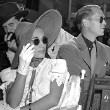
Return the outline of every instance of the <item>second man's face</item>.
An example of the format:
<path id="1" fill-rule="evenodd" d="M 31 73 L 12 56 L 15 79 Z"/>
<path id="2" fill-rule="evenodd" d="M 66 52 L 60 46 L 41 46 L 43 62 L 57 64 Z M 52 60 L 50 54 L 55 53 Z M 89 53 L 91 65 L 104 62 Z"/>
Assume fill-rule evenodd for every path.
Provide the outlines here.
<path id="1" fill-rule="evenodd" d="M 16 18 L 15 20 L 15 17 L 10 18 L 7 22 L 6 22 L 2 25 L 4 29 L 5 33 L 10 33 L 10 32 L 14 33 L 16 29 L 19 22 Z"/>

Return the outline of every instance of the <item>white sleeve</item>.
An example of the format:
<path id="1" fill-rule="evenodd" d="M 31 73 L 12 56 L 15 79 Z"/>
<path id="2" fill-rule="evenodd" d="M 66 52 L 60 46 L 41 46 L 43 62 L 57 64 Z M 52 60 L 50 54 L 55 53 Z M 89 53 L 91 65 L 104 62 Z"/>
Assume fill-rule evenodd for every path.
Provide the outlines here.
<path id="1" fill-rule="evenodd" d="M 61 105 L 59 106 L 63 107 L 67 106 L 68 107 L 74 107 L 78 106 L 78 101 L 79 103 L 81 89 L 80 84 L 80 77 L 78 76 L 72 75 L 70 78 L 70 79 L 67 86 L 65 94 L 61 103 L 60 102 Z"/>
<path id="2" fill-rule="evenodd" d="M 15 80 L 16 74 L 16 70 L 12 70 L 9 66 L 9 68 L 7 68 L 1 71 L 0 73 L 0 77 L 3 83 L 4 82 L 13 82 Z"/>
<path id="3" fill-rule="evenodd" d="M 67 68 L 66 61 L 62 59 L 52 59 L 54 60 L 54 64 L 51 71 L 51 81 L 54 81 L 56 78 L 56 81 L 59 87 L 62 83 L 65 84 L 65 81 L 66 83 L 69 78 L 69 71 L 68 73 Z"/>
<path id="4" fill-rule="evenodd" d="M 1 110 L 1 108 L 4 110 L 20 110 L 20 106 L 19 106 L 15 108 L 11 108 L 9 105 L 9 104 L 6 103 L 6 91 L 5 91 L 7 87 L 10 83 L 10 82 L 14 82 L 14 81 L 16 77 L 16 70 L 12 70 L 9 66 L 9 68 L 7 68 L 1 71 L 0 73 L 0 77 L 3 83 L 0 87 L 3 91 L 3 99 L 2 103 L 0 103 L 1 104 L 0 109 Z"/>

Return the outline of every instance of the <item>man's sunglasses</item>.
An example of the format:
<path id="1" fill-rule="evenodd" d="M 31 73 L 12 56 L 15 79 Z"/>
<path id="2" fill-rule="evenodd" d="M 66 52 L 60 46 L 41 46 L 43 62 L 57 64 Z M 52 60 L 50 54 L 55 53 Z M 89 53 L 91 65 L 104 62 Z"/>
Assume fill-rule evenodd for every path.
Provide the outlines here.
<path id="1" fill-rule="evenodd" d="M 40 41 L 38 38 L 36 38 L 32 40 L 34 45 L 37 45 L 35 46 L 39 45 Z M 43 44 L 47 44 L 48 42 L 47 36 L 46 38 L 45 35 L 42 39 Z"/>
<path id="2" fill-rule="evenodd" d="M 105 21 L 105 17 L 101 17 L 98 19 L 90 19 L 93 20 L 99 20 L 100 23 L 103 23 L 101 22 Z"/>

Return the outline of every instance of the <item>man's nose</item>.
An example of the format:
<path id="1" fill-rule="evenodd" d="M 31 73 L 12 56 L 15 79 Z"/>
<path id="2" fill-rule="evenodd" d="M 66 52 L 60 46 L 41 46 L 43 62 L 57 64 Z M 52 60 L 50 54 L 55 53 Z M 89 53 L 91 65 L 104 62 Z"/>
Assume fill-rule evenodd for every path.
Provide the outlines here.
<path id="1" fill-rule="evenodd" d="M 106 25 L 106 21 L 104 20 L 103 19 L 103 24 Z"/>
<path id="2" fill-rule="evenodd" d="M 7 27 L 4 27 L 5 34 L 6 33 L 8 33 L 8 31 Z"/>

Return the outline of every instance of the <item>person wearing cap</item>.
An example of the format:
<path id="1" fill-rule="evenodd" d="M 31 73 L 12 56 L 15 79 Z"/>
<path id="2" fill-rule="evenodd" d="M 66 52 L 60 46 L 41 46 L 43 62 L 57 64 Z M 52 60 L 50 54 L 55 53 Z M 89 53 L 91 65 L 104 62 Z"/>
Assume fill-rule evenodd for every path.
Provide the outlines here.
<path id="1" fill-rule="evenodd" d="M 29 25 L 27 29 L 25 34 L 21 37 L 20 43 L 12 63 L 10 71 L 6 70 L 2 71 L 4 83 L 1 88 L 4 90 L 4 97 L 3 106 L 0 102 L 2 109 L 4 106 L 5 110 L 37 110 L 35 109 L 42 110 L 60 110 L 60 108 L 64 109 L 69 110 L 68 107 L 74 108 L 76 110 L 78 107 L 78 103 L 80 95 L 80 77 L 72 76 L 69 81 L 69 73 L 67 70 L 66 61 L 62 59 L 50 59 L 47 50 L 53 43 L 57 38 L 61 29 L 62 23 L 62 17 L 58 10 L 50 9 L 45 12 L 33 23 Z M 71 90 L 74 92 L 69 92 Z M 68 84 L 68 89 L 67 87 Z"/>
<path id="2" fill-rule="evenodd" d="M 77 25 L 81 32 L 76 38 L 73 38 L 73 41 L 70 41 L 60 46 L 59 52 L 58 53 L 57 58 L 65 59 L 67 63 L 68 70 L 71 76 L 72 75 L 74 74 L 79 76 L 82 69 L 86 70 L 86 73 L 84 79 L 84 90 L 88 90 L 90 80 L 94 74 L 96 74 L 98 78 L 103 77 L 107 77 L 106 73 L 108 72 L 109 74 L 110 66 L 110 47 L 106 45 L 101 43 L 102 42 L 97 41 L 97 37 L 102 35 L 103 37 L 106 24 L 105 20 L 105 16 L 101 9 L 98 5 L 93 5 L 87 5 L 78 10 L 76 16 L 76 21 Z M 93 55 L 93 50 L 95 50 L 94 53 Z M 94 45 L 94 49 L 92 48 Z"/>
<path id="3" fill-rule="evenodd" d="M 8 3 L 4 3 L 0 5 L 0 25 L 3 27 L 6 34 L 5 33 L 4 39 L 7 43 L 9 49 L 7 53 L 8 54 L 12 53 L 11 55 L 13 56 L 15 51 L 16 51 L 18 44 L 16 40 L 15 31 L 20 22 L 25 19 L 25 17 L 29 14 L 29 10 L 26 9 L 22 10 L 24 9 L 20 9 L 19 5 L 15 2 L 6 2 Z M 11 48 L 11 52 L 10 50 Z"/>
<path id="4" fill-rule="evenodd" d="M 8 49 L 7 44 L 4 40 L 4 36 L 5 34 L 3 29 L 1 25 L 0 27 L 0 72 L 4 69 L 10 67 L 10 62 L 8 58 L 6 53 Z"/>

